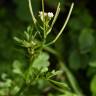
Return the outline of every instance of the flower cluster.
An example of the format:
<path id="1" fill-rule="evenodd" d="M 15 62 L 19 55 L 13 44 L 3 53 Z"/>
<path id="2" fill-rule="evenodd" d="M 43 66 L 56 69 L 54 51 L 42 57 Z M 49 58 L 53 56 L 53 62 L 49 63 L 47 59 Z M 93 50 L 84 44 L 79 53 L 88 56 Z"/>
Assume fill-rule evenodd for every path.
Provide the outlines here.
<path id="1" fill-rule="evenodd" d="M 47 12 L 49 13 L 44 12 L 44 17 L 46 18 L 47 17 L 49 19 L 53 18 L 54 14 L 51 12 Z M 40 17 L 43 22 L 43 12 L 41 11 L 40 10 L 39 15 Z"/>

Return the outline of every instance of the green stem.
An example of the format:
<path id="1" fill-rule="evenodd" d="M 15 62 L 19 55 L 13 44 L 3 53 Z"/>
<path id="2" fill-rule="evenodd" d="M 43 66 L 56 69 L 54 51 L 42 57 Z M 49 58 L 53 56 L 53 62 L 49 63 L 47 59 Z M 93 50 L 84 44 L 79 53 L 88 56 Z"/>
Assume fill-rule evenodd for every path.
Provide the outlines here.
<path id="1" fill-rule="evenodd" d="M 60 12 L 60 3 L 59 1 L 57 8 L 54 18 L 51 25 L 49 31 L 48 29 L 47 35 L 50 33 L 57 19 Z"/>
<path id="2" fill-rule="evenodd" d="M 24 91 L 25 89 L 29 87 L 27 83 L 26 84 L 27 78 L 28 77 L 29 79 L 28 75 L 29 76 L 30 71 L 32 68 L 31 69 L 33 59 L 32 56 L 31 57 L 30 55 L 30 50 L 32 49 L 28 49 L 27 51 L 28 51 L 29 56 L 28 64 L 29 66 L 28 69 L 25 70 L 24 75 L 24 80 L 20 89 L 16 94 L 15 96 L 21 96 L 21 95 Z M 31 65 L 29 65 L 29 64 L 30 64 Z"/>
<path id="3" fill-rule="evenodd" d="M 42 5 L 43 17 L 43 21 L 44 19 L 44 0 L 42 0 Z"/>
<path id="4" fill-rule="evenodd" d="M 42 9 L 43 15 L 42 13 L 43 17 L 43 27 L 44 39 L 44 43 L 45 41 L 46 36 L 45 31 L 45 23 L 44 10 L 44 0 L 42 0 Z"/>
<path id="5" fill-rule="evenodd" d="M 29 8 L 33 22 L 38 33 L 39 28 L 38 30 L 37 24 L 38 26 L 37 21 L 34 15 L 31 3 L 31 0 L 28 0 L 29 6 Z"/>
<path id="6" fill-rule="evenodd" d="M 76 93 L 80 96 L 84 96 L 83 95 L 81 91 L 75 78 L 68 68 L 66 66 L 62 61 L 60 61 L 60 65 L 63 70 L 64 70 L 69 81 L 72 87 L 75 92 Z"/>
<path id="7" fill-rule="evenodd" d="M 64 30 L 68 22 L 72 12 L 74 5 L 74 3 L 72 3 L 70 10 L 65 22 L 64 22 L 63 26 L 58 34 L 53 41 L 47 44 L 47 46 L 51 45 L 51 44 L 55 43 L 60 36 Z"/>
<path id="8" fill-rule="evenodd" d="M 34 23 L 35 25 L 37 21 L 34 15 L 31 3 L 31 0 L 28 0 L 30 12 Z"/>

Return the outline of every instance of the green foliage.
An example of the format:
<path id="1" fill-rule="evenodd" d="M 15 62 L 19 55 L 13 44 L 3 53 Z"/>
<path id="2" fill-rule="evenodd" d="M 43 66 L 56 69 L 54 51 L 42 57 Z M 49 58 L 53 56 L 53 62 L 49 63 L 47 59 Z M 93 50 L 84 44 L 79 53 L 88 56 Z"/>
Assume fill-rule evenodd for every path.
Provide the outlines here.
<path id="1" fill-rule="evenodd" d="M 82 53 L 86 53 L 91 51 L 93 47 L 95 42 L 94 38 L 92 34 L 92 30 L 90 29 L 83 29 L 80 35 L 79 39 L 79 43 L 80 49 Z"/>
<path id="2" fill-rule="evenodd" d="M 90 67 L 94 67 L 95 69 L 96 65 L 96 61 L 92 61 L 89 63 Z"/>
<path id="3" fill-rule="evenodd" d="M 69 60 L 70 69 L 71 68 L 75 70 L 78 70 L 81 66 L 80 58 L 77 52 L 73 51 L 70 55 Z"/>
<path id="4" fill-rule="evenodd" d="M 45 53 L 39 53 L 41 54 L 37 57 L 36 61 L 35 59 L 32 65 L 32 67 L 37 69 L 41 71 L 41 72 L 45 72 L 49 69 L 46 68 L 49 66 L 49 60 L 48 62 L 49 56 L 49 55 Z"/>
<path id="5" fill-rule="evenodd" d="M 44 10 L 47 15 L 46 16 L 45 21 L 43 17 L 38 16 L 38 13 L 41 9 L 41 1 L 39 0 L 31 0 L 32 2 L 32 7 L 35 15 L 35 19 L 32 21 L 30 14 L 30 12 L 28 6 L 28 1 L 26 0 L 9 0 L 8 6 L 3 5 L 1 0 L 0 3 L 0 76 L 0 96 L 46 96 L 44 95 L 53 96 L 83 96 L 82 89 L 85 94 L 83 95 L 85 96 L 89 95 L 91 96 L 95 96 L 96 94 L 96 87 L 95 89 L 96 83 L 96 48 L 95 39 L 96 35 L 95 30 L 95 19 L 93 15 L 90 14 L 93 13 L 89 11 L 90 7 L 86 7 L 86 6 L 90 1 L 85 0 L 83 1 L 79 1 L 79 4 L 75 5 L 75 7 L 73 11 L 72 16 L 64 33 L 61 38 L 57 41 L 58 38 L 61 34 L 59 36 L 57 31 L 59 30 L 58 25 L 59 27 L 63 25 L 62 18 L 62 13 L 64 16 L 67 12 L 66 8 L 68 8 L 70 4 L 71 1 L 65 0 L 45 0 L 46 6 L 46 7 L 50 7 L 46 10 Z M 48 10 L 50 9 L 55 13 L 55 11 L 57 4 L 58 6 L 56 13 L 58 14 L 51 18 L 48 17 Z M 30 22 L 31 24 L 32 25 L 28 27 L 26 31 L 24 31 L 29 24 Z M 78 87 L 78 83 L 81 87 L 81 91 Z M 53 29 L 53 26 L 56 20 L 58 20 L 57 21 Z M 36 18 L 36 22 L 35 24 L 33 23 Z M 55 43 L 53 46 L 48 46 L 52 44 Z M 60 7 L 62 11 L 60 14 Z M 13 38 L 14 36 L 14 38 L 16 42 L 14 42 Z M 53 41 L 51 42 L 50 43 L 52 37 Z M 56 38 L 54 38 L 56 34 L 57 34 Z M 66 63 L 63 63 L 63 59 L 64 61 Z M 12 1 L 12 4 L 9 2 Z M 59 4 L 57 3 L 60 2 L 60 4 Z M 16 5 L 15 7 L 13 6 Z M 56 18 L 59 17 L 58 19 Z M 62 29 L 61 32 L 62 33 Z"/>
<path id="6" fill-rule="evenodd" d="M 91 91 L 93 94 L 93 96 L 95 96 L 96 94 L 96 75 L 94 75 L 94 77 L 92 79 L 90 87 Z"/>
<path id="7" fill-rule="evenodd" d="M 21 62 L 17 60 L 16 59 L 13 63 L 13 71 L 12 69 L 13 73 L 14 73 L 18 75 L 21 75 L 22 77 L 23 74 L 21 70 L 22 66 Z"/>
<path id="8" fill-rule="evenodd" d="M 24 70 L 22 70 L 22 66 L 24 68 L 19 61 L 14 61 L 13 66 L 13 70 L 12 70 L 15 75 L 17 75 L 15 79 L 11 80 L 11 78 L 9 83 L 9 81 L 5 81 L 3 85 L 3 86 L 1 86 L 4 90 L 0 91 L 3 92 L 3 93 L 0 94 L 6 95 L 8 94 L 17 96 L 21 96 L 28 93 L 30 89 L 30 87 L 34 87 L 41 79 L 49 81 L 52 85 L 54 85 L 57 90 L 59 91 L 63 90 L 62 91 L 64 94 L 67 90 L 64 88 L 69 89 L 69 86 L 67 84 L 61 83 L 51 79 L 54 76 L 58 75 L 61 72 L 59 71 L 54 71 L 54 69 L 51 73 L 48 69 L 49 65 L 49 60 L 48 62 L 49 56 L 48 54 L 43 52 L 43 50 L 51 44 L 55 43 L 56 41 L 62 33 L 68 21 L 72 11 L 73 5 L 72 3 L 72 5 L 69 12 L 68 16 L 63 26 L 58 34 L 53 41 L 52 41 L 47 44 L 46 41 L 47 36 L 51 31 L 54 24 L 59 14 L 60 8 L 60 2 L 58 5 L 57 10 L 55 15 L 55 17 L 52 12 L 47 12 L 49 13 L 44 12 L 44 1 L 42 0 L 42 12 L 39 12 L 39 14 L 41 21 L 41 25 L 37 26 L 38 22 L 38 21 L 35 17 L 33 12 L 31 4 L 31 0 L 29 0 L 29 7 L 30 11 L 33 21 L 34 25 L 33 27 L 29 26 L 27 29 L 27 31 L 24 31 L 24 35 L 23 38 L 14 37 L 14 40 L 18 43 L 20 47 L 26 50 L 27 60 L 28 67 Z M 18 86 L 18 90 L 17 91 L 16 89 L 14 94 L 14 90 L 8 88 L 14 87 Z M 54 16 L 54 18 L 51 25 L 49 23 L 53 17 Z M 13 87 L 12 82 L 15 82 L 16 86 L 15 84 Z M 6 91 L 6 87 L 7 85 L 7 94 Z M 42 35 L 40 31 L 40 30 L 42 30 Z M 32 94 L 34 93 L 29 93 L 29 95 Z M 71 90 L 69 90 L 67 91 L 71 92 Z M 6 93 L 4 94 L 3 94 L 4 92 Z M 36 95 L 36 93 L 33 94 Z M 4 84 L 6 85 L 5 87 Z M 42 38 L 39 38 L 40 37 Z M 22 82 L 19 82 L 20 81 Z M 38 90 L 38 87 L 37 88 Z"/>

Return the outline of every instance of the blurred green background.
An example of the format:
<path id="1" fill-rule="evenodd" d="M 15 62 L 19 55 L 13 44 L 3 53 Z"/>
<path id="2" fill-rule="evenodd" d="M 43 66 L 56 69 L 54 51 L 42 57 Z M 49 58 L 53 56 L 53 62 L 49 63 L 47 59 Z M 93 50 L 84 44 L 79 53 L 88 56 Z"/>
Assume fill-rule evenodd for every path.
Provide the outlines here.
<path id="1" fill-rule="evenodd" d="M 61 2 L 61 11 L 59 17 L 54 26 L 53 32 L 50 36 L 49 40 L 55 36 L 58 33 L 64 22 L 68 13 L 71 3 L 74 2 L 75 4 L 71 17 L 67 26 L 61 37 L 54 45 L 55 49 L 60 53 L 65 63 L 74 75 L 78 82 L 81 88 L 86 95 L 87 96 L 96 96 L 91 94 L 96 94 L 96 42 L 96 9 L 96 0 L 73 0 L 75 1 L 69 0 L 45 0 L 45 11 L 47 12 L 51 12 L 51 10 L 54 14 L 56 10 L 56 7 L 59 1 Z M 12 65 L 13 61 L 18 59 L 19 60 L 22 62 L 25 62 L 24 58 L 25 58 L 24 52 L 20 49 L 19 51 L 13 39 L 14 36 L 18 36 L 21 35 L 28 25 L 32 24 L 32 21 L 28 7 L 28 3 L 27 0 L 0 0 L 0 74 L 2 74 L 4 72 L 11 74 L 10 72 Z M 38 13 L 41 9 L 41 0 L 32 0 L 33 10 L 36 16 L 38 16 Z M 55 59 L 50 60 L 52 61 L 52 62 L 54 66 L 55 60 Z"/>

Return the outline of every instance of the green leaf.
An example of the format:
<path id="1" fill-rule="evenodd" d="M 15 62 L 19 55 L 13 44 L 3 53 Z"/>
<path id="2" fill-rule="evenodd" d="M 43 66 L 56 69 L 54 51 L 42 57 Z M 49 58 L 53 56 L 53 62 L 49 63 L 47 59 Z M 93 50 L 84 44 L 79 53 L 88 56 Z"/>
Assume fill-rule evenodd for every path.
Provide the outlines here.
<path id="1" fill-rule="evenodd" d="M 49 79 L 57 75 L 61 75 L 62 73 L 62 71 L 58 71 L 52 70 L 52 72 L 48 72 L 46 75 L 47 79 Z"/>
<path id="2" fill-rule="evenodd" d="M 77 70 L 81 67 L 80 58 L 79 54 L 75 51 L 71 52 L 71 53 L 69 57 L 69 64 L 70 68 L 75 69 L 73 70 Z"/>
<path id="3" fill-rule="evenodd" d="M 26 82 L 29 83 L 33 81 L 31 80 L 35 81 L 39 79 L 40 78 L 44 77 L 44 74 L 42 74 L 48 71 L 49 62 L 48 59 L 49 59 L 49 55 L 47 53 L 43 52 L 41 52 L 38 56 L 32 63 L 31 65 L 30 63 L 30 66 L 26 72 L 25 75 Z"/>
<path id="4" fill-rule="evenodd" d="M 42 52 L 41 54 L 40 52 L 40 54 L 34 61 L 32 65 L 32 67 L 42 71 L 44 72 L 45 71 L 46 72 L 49 65 L 49 60 L 48 62 L 49 56 L 47 53 Z"/>
<path id="5" fill-rule="evenodd" d="M 76 94 L 75 93 L 69 92 L 68 92 L 66 90 L 65 94 L 57 95 L 60 96 L 81 96 Z"/>
<path id="6" fill-rule="evenodd" d="M 90 68 L 91 67 L 95 67 L 96 69 L 96 61 L 92 61 L 90 62 L 89 63 Z"/>
<path id="7" fill-rule="evenodd" d="M 13 63 L 13 71 L 15 74 L 22 75 L 23 74 L 21 70 L 21 66 L 22 68 L 21 64 L 22 66 L 21 62 L 20 62 L 17 60 L 16 59 Z"/>
<path id="8" fill-rule="evenodd" d="M 94 38 L 92 34 L 93 30 L 89 29 L 84 29 L 81 33 L 79 39 L 79 44 L 81 53 L 85 53 L 90 52 L 94 45 L 95 40 L 94 39 Z"/>
<path id="9" fill-rule="evenodd" d="M 69 86 L 64 82 L 60 82 L 52 80 L 53 79 L 48 79 L 49 82 L 53 84 L 59 88 L 63 89 L 70 90 Z"/>
<path id="10" fill-rule="evenodd" d="M 18 38 L 19 37 L 15 37 L 13 38 L 16 42 L 21 43 L 24 41 Z"/>
<path id="11" fill-rule="evenodd" d="M 96 74 L 92 79 L 90 87 L 92 93 L 95 94 L 96 94 Z"/>
<path id="12" fill-rule="evenodd" d="M 2 80 L 6 80 L 7 76 L 7 74 L 6 73 L 2 73 L 1 76 Z"/>
<path id="13" fill-rule="evenodd" d="M 92 24 L 93 19 L 91 15 L 89 14 L 88 10 L 87 10 L 82 7 L 83 8 L 74 8 L 73 13 L 74 14 L 76 15 L 72 16 L 74 17 L 70 19 L 70 23 L 68 24 L 71 29 L 71 31 L 72 29 L 74 33 L 75 31 L 78 35 L 79 31 L 85 28 L 90 28 L 90 27 Z M 79 14 L 82 13 L 82 15 Z M 85 20 L 85 18 L 86 18 L 86 19 Z M 78 31 L 78 32 L 77 32 L 77 31 Z"/>

